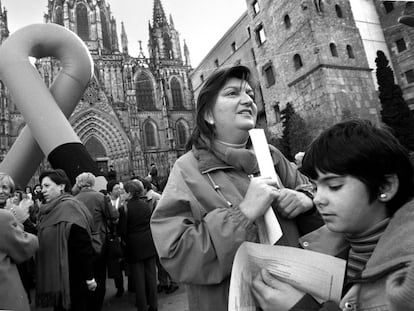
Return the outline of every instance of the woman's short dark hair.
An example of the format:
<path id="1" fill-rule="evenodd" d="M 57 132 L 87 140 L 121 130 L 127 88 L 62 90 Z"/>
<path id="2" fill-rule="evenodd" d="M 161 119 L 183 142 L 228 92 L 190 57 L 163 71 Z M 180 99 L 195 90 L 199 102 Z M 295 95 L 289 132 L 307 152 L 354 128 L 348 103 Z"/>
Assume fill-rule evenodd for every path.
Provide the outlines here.
<path id="1" fill-rule="evenodd" d="M 340 175 L 349 175 L 358 179 L 366 185 L 371 202 L 378 198 L 382 186 L 386 184 L 387 175 L 395 174 L 399 180 L 399 187 L 396 194 L 387 204 L 388 215 L 393 215 L 401 206 L 414 196 L 414 175 L 413 168 L 410 162 L 408 152 L 391 133 L 387 128 L 375 126 L 369 120 L 349 120 L 334 125 L 319 135 L 306 150 L 301 171 L 312 179 L 317 179 L 318 175 L 317 170 L 323 173 L 332 173 Z"/>
<path id="2" fill-rule="evenodd" d="M 106 191 L 109 193 L 111 193 L 115 185 L 119 185 L 119 182 L 115 180 L 109 180 L 106 187 Z"/>
<path id="3" fill-rule="evenodd" d="M 239 65 L 236 66 L 219 69 L 213 72 L 205 81 L 198 95 L 197 102 L 196 121 L 196 125 L 192 134 L 186 146 L 187 150 L 191 149 L 192 145 L 197 143 L 201 135 L 203 135 L 207 138 L 211 139 L 215 136 L 214 127 L 204 120 L 206 112 L 212 108 L 216 100 L 218 94 L 229 78 L 238 78 L 249 82 L 250 74 L 250 68 Z"/>
<path id="4" fill-rule="evenodd" d="M 58 185 L 65 185 L 64 191 L 69 193 L 71 190 L 72 186 L 70 181 L 66 173 L 61 169 L 57 169 L 53 170 L 50 170 L 44 171 L 40 174 L 39 178 L 40 184 L 45 177 L 49 177 L 52 181 Z"/>
<path id="5" fill-rule="evenodd" d="M 144 189 L 148 191 L 151 190 L 152 190 L 152 184 L 147 178 L 149 177 L 142 178 L 144 177 L 138 177 L 137 179 L 142 182 Z"/>
<path id="6" fill-rule="evenodd" d="M 125 191 L 130 194 L 132 198 L 138 198 L 142 195 L 144 188 L 142 182 L 138 180 L 131 180 L 127 182 L 126 182 L 124 186 Z"/>

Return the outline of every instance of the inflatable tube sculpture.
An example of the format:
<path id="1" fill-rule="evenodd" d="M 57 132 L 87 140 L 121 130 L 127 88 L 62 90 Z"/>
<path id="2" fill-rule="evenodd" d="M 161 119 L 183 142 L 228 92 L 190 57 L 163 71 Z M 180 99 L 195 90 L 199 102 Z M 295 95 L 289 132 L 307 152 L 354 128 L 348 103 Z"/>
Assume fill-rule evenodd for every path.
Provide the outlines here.
<path id="1" fill-rule="evenodd" d="M 71 114 L 82 96 L 92 76 L 93 70 L 93 62 L 87 47 L 77 35 L 64 27 L 54 24 L 35 24 L 24 27 L 12 34 L 0 47 L 0 78 L 8 88 L 14 102 L 27 123 L 0 166 L 0 171 L 10 174 L 17 183 L 25 186 L 46 154 L 53 168 L 63 168 L 73 182 L 79 173 L 87 171 L 97 174 L 98 170 L 96 164 L 87 152 L 67 119 Z M 60 62 L 62 68 L 49 90 L 36 69 L 30 62 L 29 57 L 40 58 L 50 56 L 57 58 Z"/>

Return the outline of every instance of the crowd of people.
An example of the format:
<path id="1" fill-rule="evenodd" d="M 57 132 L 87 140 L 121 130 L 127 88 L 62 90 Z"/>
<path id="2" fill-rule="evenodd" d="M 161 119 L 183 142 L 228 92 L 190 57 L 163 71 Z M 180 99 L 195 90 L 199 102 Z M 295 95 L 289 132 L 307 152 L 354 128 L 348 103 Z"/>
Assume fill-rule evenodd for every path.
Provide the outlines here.
<path id="1" fill-rule="evenodd" d="M 163 291 L 171 293 L 178 289 L 178 285 L 171 281 L 167 283 L 165 275 L 169 276 L 165 270 L 161 270 L 150 230 L 150 217 L 161 195 L 151 181 L 151 175 L 141 178 L 135 177 L 124 183 L 110 177 L 105 189 L 95 190 L 96 177 L 88 171 L 76 176 L 76 183 L 72 186 L 66 173 L 62 169 L 46 170 L 40 174 L 39 183 L 33 190 L 29 187 L 23 190 L 16 186 L 11 176 L 0 172 L 0 219 L 1 225 L 0 273 L 3 289 L 0 293 L 0 309 L 17 310 L 30 310 L 30 305 L 40 308 L 52 307 L 56 310 L 102 310 L 106 289 L 106 278 L 113 278 L 117 290 L 116 297 L 121 297 L 124 292 L 124 274 L 128 274 L 128 290 L 136 295 L 135 305 L 138 310 L 157 310 L 157 293 Z M 120 251 L 115 254 L 111 249 L 110 245 L 118 245 Z"/>
<path id="2" fill-rule="evenodd" d="M 245 241 L 261 243 L 261 219 L 269 208 L 273 209 L 283 234 L 275 244 L 308 249 L 345 259 L 347 263 L 341 302 L 322 301 L 263 269 L 248 282 L 258 307 L 262 310 L 294 311 L 305 310 L 337 311 L 342 310 L 378 310 L 399 311 L 414 310 L 414 250 L 412 243 L 414 216 L 414 170 L 407 152 L 388 129 L 366 120 L 349 120 L 335 124 L 321 133 L 306 150 L 298 155 L 296 164 L 290 161 L 275 147 L 268 145 L 278 178 L 261 176 L 256 157 L 249 139 L 249 130 L 256 126 L 257 111 L 249 68 L 239 65 L 215 71 L 204 83 L 198 97 L 195 129 L 187 145 L 187 152 L 175 162 L 162 194 L 157 192 L 158 172 L 155 164 L 151 165 L 148 177 L 134 177 L 121 183 L 111 168 L 106 189 L 95 190 L 95 176 L 88 172 L 80 174 L 72 188 L 66 173 L 60 169 L 42 172 L 33 193 L 29 187 L 22 191 L 17 190 L 11 177 L 0 173 L 0 272 L 1 286 L 14 289 L 0 292 L 0 309 L 29 310 L 30 288 L 35 285 L 35 304 L 41 307 L 52 307 L 56 310 L 101 310 L 105 294 L 106 278 L 113 278 L 117 298 L 124 294 L 124 271 L 128 270 L 128 290 L 135 292 L 135 306 L 138 311 L 157 310 L 158 292 L 174 293 L 180 283 L 185 285 L 190 311 L 228 310 L 230 278 L 234 257 L 240 245 Z"/>

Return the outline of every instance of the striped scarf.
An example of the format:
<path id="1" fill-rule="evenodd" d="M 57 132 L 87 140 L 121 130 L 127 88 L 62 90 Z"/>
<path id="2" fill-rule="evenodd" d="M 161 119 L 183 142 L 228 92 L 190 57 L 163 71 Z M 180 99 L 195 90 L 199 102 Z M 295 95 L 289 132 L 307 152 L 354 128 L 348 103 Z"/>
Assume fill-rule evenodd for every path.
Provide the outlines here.
<path id="1" fill-rule="evenodd" d="M 347 265 L 347 275 L 348 281 L 359 277 L 365 266 L 372 254 L 380 238 L 388 225 L 390 218 L 385 218 L 385 219 L 376 224 L 374 227 L 360 235 L 354 236 L 346 235 L 346 238 L 350 244 L 350 248 Z"/>

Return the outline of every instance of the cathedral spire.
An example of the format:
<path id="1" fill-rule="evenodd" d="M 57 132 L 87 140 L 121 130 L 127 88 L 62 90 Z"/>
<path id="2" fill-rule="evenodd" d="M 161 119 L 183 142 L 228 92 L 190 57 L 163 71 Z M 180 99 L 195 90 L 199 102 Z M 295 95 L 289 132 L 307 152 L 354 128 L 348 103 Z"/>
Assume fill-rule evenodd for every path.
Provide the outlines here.
<path id="1" fill-rule="evenodd" d="M 185 40 L 184 41 L 184 53 L 185 61 L 185 65 L 191 67 L 191 63 L 190 58 L 189 50 Z"/>
<path id="2" fill-rule="evenodd" d="M 0 1 L 0 43 L 2 43 L 9 35 L 8 25 L 7 16 L 7 11 L 5 7 L 2 8 L 2 5 L 1 0 Z"/>
<path id="3" fill-rule="evenodd" d="M 174 28 L 174 24 L 172 15 L 170 13 L 169 17 L 170 21 L 170 25 L 173 30 Z"/>
<path id="4" fill-rule="evenodd" d="M 121 39 L 122 51 L 124 54 L 128 54 L 128 39 L 125 30 L 124 24 L 125 23 L 121 22 Z"/>
<path id="5" fill-rule="evenodd" d="M 162 0 L 154 0 L 153 15 L 153 26 L 156 27 L 160 27 L 167 26 L 168 24 L 161 1 Z"/>
<path id="6" fill-rule="evenodd" d="M 140 40 L 138 41 L 139 45 L 139 53 L 138 58 L 141 59 L 145 59 L 145 56 L 143 52 L 142 45 L 142 41 Z"/>

